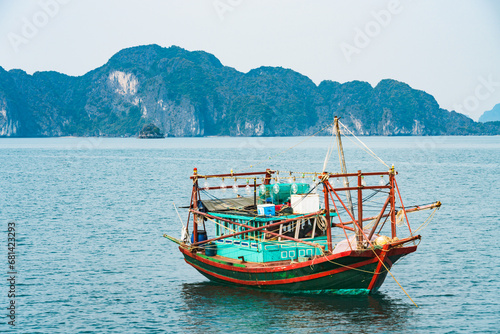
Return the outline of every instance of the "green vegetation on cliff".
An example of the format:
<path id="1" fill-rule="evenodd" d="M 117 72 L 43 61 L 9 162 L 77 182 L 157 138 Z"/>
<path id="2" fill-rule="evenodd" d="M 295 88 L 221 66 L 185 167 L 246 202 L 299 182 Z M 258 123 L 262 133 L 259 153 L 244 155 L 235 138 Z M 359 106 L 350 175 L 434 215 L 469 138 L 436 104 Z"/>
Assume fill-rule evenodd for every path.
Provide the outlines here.
<path id="1" fill-rule="evenodd" d="M 309 78 L 291 70 L 278 67 L 261 67 L 244 73 L 222 65 L 215 56 L 202 51 L 190 52 L 178 47 L 163 48 L 155 44 L 125 49 L 117 53 L 104 65 L 77 78 L 54 72 L 37 72 L 31 76 L 20 70 L 5 71 L 0 66 L 0 136 L 136 136 L 146 124 L 155 123 L 166 136 L 189 136 L 222 135 L 242 136 L 309 135 L 333 120 L 333 115 L 342 116 L 343 122 L 358 134 L 369 135 L 441 135 L 500 134 L 500 123 L 476 123 L 464 115 L 442 109 L 431 95 L 394 80 L 382 80 L 375 88 L 365 82 L 355 81 L 342 84 L 325 80 L 317 86 Z"/>

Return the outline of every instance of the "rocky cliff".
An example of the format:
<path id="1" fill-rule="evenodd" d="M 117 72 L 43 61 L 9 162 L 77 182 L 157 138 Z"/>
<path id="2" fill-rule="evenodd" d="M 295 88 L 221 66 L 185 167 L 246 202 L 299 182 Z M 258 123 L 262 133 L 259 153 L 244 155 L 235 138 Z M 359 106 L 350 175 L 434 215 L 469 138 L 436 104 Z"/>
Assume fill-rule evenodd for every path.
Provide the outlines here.
<path id="1" fill-rule="evenodd" d="M 305 135 L 313 133 L 331 121 L 336 114 L 359 135 L 445 135 L 500 134 L 500 123 L 476 123 L 464 115 L 441 109 L 431 95 L 394 80 L 383 80 L 375 88 L 364 82 L 355 81 L 342 84 L 324 80 L 318 87 L 307 77 L 288 69 L 272 67 L 262 67 L 244 73 L 222 65 L 215 56 L 201 51 L 190 52 L 178 47 L 163 48 L 155 44 L 125 49 L 117 53 L 104 65 L 80 77 L 73 77 L 55 72 L 39 72 L 29 75 L 20 70 L 6 71 L 0 67 L 0 136 L 136 136 L 145 124 L 153 123 L 167 136 L 195 136 L 218 135 L 246 136 Z"/>

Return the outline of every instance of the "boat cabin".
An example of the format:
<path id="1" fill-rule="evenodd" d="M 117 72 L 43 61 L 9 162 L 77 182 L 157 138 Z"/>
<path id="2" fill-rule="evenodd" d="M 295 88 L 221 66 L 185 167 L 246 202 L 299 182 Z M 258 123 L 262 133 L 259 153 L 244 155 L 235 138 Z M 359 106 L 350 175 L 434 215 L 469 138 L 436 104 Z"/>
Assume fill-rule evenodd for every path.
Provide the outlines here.
<path id="1" fill-rule="evenodd" d="M 310 191 L 309 183 L 287 183 L 263 184 L 255 188 L 255 197 L 242 197 L 219 199 L 198 200 L 198 209 L 212 217 L 200 217 L 199 226 L 205 226 L 204 222 L 209 219 L 215 226 L 215 238 L 224 237 L 215 241 L 217 254 L 224 257 L 251 262 L 271 262 L 283 260 L 305 261 L 316 255 L 321 255 L 323 251 L 317 244 L 327 248 L 327 221 L 326 214 L 318 214 L 305 218 L 300 218 L 305 215 L 321 211 L 319 194 Z M 264 227 L 285 220 L 291 221 L 274 227 L 265 228 L 242 234 L 234 235 L 239 232 Z M 299 240 L 308 241 L 317 245 L 307 244 L 292 240 L 286 240 L 273 234 L 286 236 Z M 329 218 L 336 216 L 336 212 L 332 211 Z"/>

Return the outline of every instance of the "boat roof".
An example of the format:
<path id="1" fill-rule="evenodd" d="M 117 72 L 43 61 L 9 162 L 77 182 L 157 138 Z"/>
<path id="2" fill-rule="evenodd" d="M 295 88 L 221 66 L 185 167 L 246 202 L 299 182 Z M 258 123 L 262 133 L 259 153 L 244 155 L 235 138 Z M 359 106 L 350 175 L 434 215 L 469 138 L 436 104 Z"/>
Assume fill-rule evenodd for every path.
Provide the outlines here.
<path id="1" fill-rule="evenodd" d="M 247 207 L 254 206 L 254 201 L 253 197 L 235 197 L 237 198 L 213 199 L 205 200 L 201 200 L 205 208 L 209 211 L 226 211 L 239 210 L 243 210 Z"/>

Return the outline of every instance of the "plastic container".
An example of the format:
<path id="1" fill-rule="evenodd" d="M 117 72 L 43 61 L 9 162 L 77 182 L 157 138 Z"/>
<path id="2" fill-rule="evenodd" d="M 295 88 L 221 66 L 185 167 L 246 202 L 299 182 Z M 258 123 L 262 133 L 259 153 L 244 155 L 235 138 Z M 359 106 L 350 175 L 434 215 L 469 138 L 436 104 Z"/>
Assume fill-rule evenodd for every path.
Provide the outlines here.
<path id="1" fill-rule="evenodd" d="M 257 209 L 258 215 L 263 216 L 274 216 L 275 214 L 275 205 L 273 204 L 261 204 L 257 206 Z"/>
<path id="2" fill-rule="evenodd" d="M 211 242 L 207 244 L 205 248 L 205 255 L 210 257 L 218 255 L 217 254 L 217 245 L 213 242 Z"/>
<path id="3" fill-rule="evenodd" d="M 207 235 L 206 231 L 198 231 L 197 234 L 197 242 L 203 241 L 207 240 Z M 191 238 L 191 243 L 194 243 L 194 233 L 193 231 Z M 205 245 L 201 245 L 202 248 Z"/>
<path id="4" fill-rule="evenodd" d="M 291 205 L 293 209 L 293 213 L 302 214 L 306 214 L 315 212 L 319 211 L 319 194 L 310 194 L 306 195 L 291 195 Z"/>

